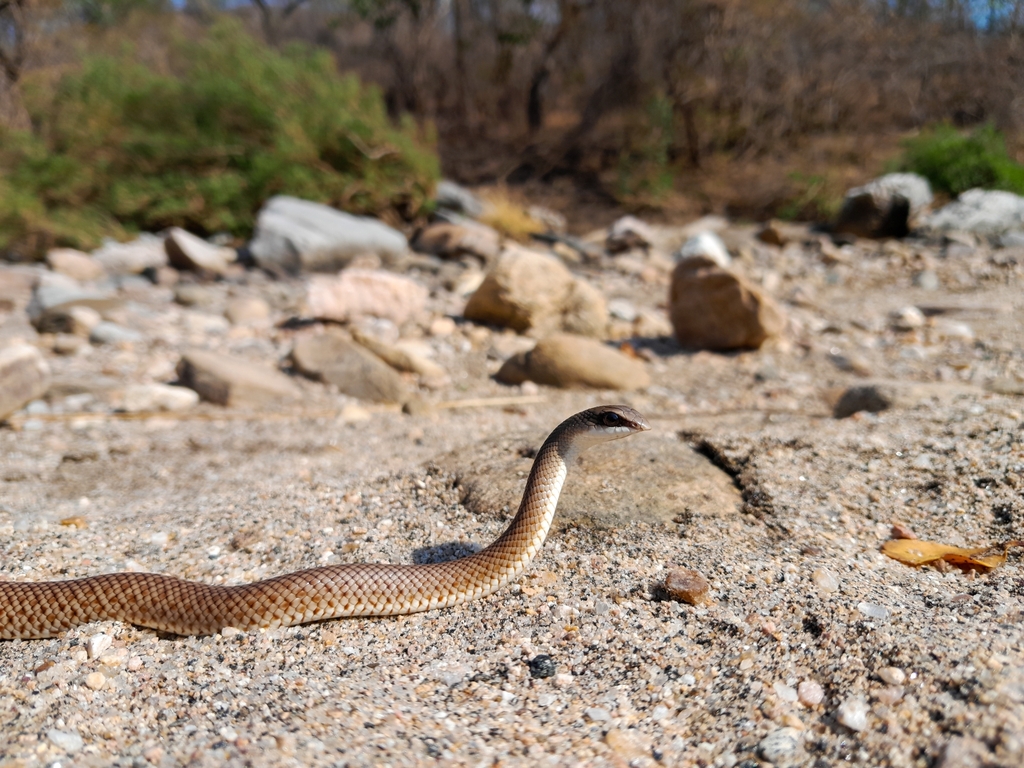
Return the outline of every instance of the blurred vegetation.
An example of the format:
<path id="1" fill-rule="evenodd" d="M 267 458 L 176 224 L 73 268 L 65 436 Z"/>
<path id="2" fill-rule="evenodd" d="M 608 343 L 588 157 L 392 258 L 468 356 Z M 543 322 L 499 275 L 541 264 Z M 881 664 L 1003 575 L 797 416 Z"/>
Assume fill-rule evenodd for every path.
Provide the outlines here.
<path id="1" fill-rule="evenodd" d="M 986 125 L 966 134 L 947 124 L 942 124 L 906 141 L 904 154 L 899 169 L 917 173 L 927 178 L 934 189 L 954 196 L 975 187 L 1004 190 L 1024 195 L 1024 166 L 1016 162 L 1008 155 L 1004 137 L 993 125 Z"/>
<path id="2" fill-rule="evenodd" d="M 413 217 L 424 209 L 440 171 L 436 155 L 409 119 L 396 126 L 388 118 L 378 89 L 361 83 L 355 75 L 339 75 L 329 54 L 295 43 L 275 52 L 253 38 L 237 22 L 219 21 L 196 39 L 175 35 L 164 61 L 145 60 L 133 46 L 123 45 L 116 55 L 91 56 L 58 78 L 24 76 L 22 93 L 33 131 L 0 130 L 0 249 L 40 250 L 58 244 L 89 248 L 106 235 L 117 237 L 134 230 L 156 231 L 174 224 L 202 234 L 222 232 L 245 236 L 252 230 L 255 212 L 271 194 L 290 194 L 360 213 L 378 213 L 391 208 Z"/>

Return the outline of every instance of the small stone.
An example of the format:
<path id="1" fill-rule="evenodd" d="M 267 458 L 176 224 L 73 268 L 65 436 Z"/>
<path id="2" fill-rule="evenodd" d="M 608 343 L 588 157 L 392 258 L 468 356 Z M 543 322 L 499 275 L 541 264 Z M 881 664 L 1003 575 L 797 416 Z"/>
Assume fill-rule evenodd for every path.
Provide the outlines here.
<path id="1" fill-rule="evenodd" d="M 906 674 L 902 669 L 890 666 L 877 670 L 877 674 L 882 681 L 889 685 L 902 685 L 906 679 Z"/>
<path id="2" fill-rule="evenodd" d="M 722 268 L 728 268 L 732 260 L 727 248 L 719 236 L 713 232 L 705 231 L 697 234 L 686 241 L 674 255 L 674 260 L 678 262 L 691 257 L 703 257 L 709 259 Z"/>
<path id="3" fill-rule="evenodd" d="M 0 420 L 21 408 L 26 404 L 43 396 L 49 388 L 51 380 L 50 369 L 39 350 L 35 347 L 25 344 L 14 344 L 0 350 Z"/>
<path id="4" fill-rule="evenodd" d="M 556 674 L 553 680 L 554 685 L 558 688 L 566 688 L 573 684 L 573 674 L 564 672 Z"/>
<path id="5" fill-rule="evenodd" d="M 892 685 L 880 689 L 874 693 L 877 700 L 882 704 L 886 706 L 892 706 L 899 702 L 904 697 L 904 688 L 901 686 Z"/>
<path id="6" fill-rule="evenodd" d="M 663 583 L 664 590 L 672 599 L 688 603 L 692 605 L 698 605 L 709 601 L 710 586 L 702 574 L 695 570 L 680 568 L 674 568 L 666 576 Z"/>
<path id="7" fill-rule="evenodd" d="M 651 712 L 651 719 L 657 722 L 665 720 L 669 717 L 670 713 L 669 708 L 663 705 L 656 705 Z"/>
<path id="8" fill-rule="evenodd" d="M 450 317 L 442 316 L 434 319 L 430 324 L 428 331 L 431 336 L 436 337 L 443 337 L 451 335 L 455 331 L 457 327 L 455 320 Z"/>
<path id="9" fill-rule="evenodd" d="M 542 707 L 547 707 L 557 701 L 557 695 L 553 693 L 547 692 L 538 695 L 537 700 L 538 705 Z"/>
<path id="10" fill-rule="evenodd" d="M 126 243 L 121 243 L 108 239 L 101 248 L 92 252 L 92 257 L 97 261 L 109 272 L 116 275 L 140 274 L 148 269 L 157 269 L 167 264 L 167 257 L 162 238 L 152 234 L 144 233 L 134 240 Z"/>
<path id="11" fill-rule="evenodd" d="M 926 319 L 921 310 L 914 306 L 908 306 L 893 311 L 890 315 L 890 322 L 893 328 L 897 330 L 908 331 L 922 327 L 926 324 Z"/>
<path id="12" fill-rule="evenodd" d="M 557 671 L 557 665 L 549 655 L 541 654 L 529 660 L 528 665 L 531 677 L 537 679 L 553 677 Z"/>
<path id="13" fill-rule="evenodd" d="M 174 288 L 174 296 L 175 302 L 183 306 L 190 307 L 208 307 L 217 302 L 217 293 L 210 287 L 194 283 L 179 283 Z"/>
<path id="14" fill-rule="evenodd" d="M 988 759 L 991 754 L 983 742 L 970 736 L 952 736 L 946 744 L 936 764 L 936 768 L 980 768 L 997 763 Z"/>
<path id="15" fill-rule="evenodd" d="M 638 311 L 633 303 L 626 299 L 617 298 L 608 301 L 608 311 L 611 316 L 631 323 L 635 321 L 638 315 Z"/>
<path id="16" fill-rule="evenodd" d="M 915 540 L 918 538 L 910 527 L 900 522 L 893 522 L 891 529 L 890 534 L 893 539 Z"/>
<path id="17" fill-rule="evenodd" d="M 127 665 L 127 670 L 134 672 L 139 671 L 144 666 L 142 658 L 138 656 L 133 656 L 128 659 Z"/>
<path id="18" fill-rule="evenodd" d="M 883 606 L 866 602 L 860 602 L 857 607 L 859 612 L 866 618 L 870 620 L 880 621 L 884 621 L 888 619 L 890 615 L 890 611 Z"/>
<path id="19" fill-rule="evenodd" d="M 221 549 L 218 545 L 213 545 L 207 549 L 207 556 L 211 559 L 215 559 L 219 557 L 221 553 Z"/>
<path id="20" fill-rule="evenodd" d="M 607 709 L 598 707 L 587 707 L 584 712 L 585 716 L 592 722 L 610 722 L 612 718 L 611 714 Z"/>
<path id="21" fill-rule="evenodd" d="M 631 390 L 642 389 L 650 384 L 650 376 L 643 362 L 593 339 L 568 333 L 555 333 L 539 341 L 531 351 L 509 358 L 495 376 L 498 381 L 508 384 L 521 384 L 525 381 L 564 388 L 585 387 L 600 389 Z"/>
<path id="22" fill-rule="evenodd" d="M 225 317 L 234 325 L 240 325 L 266 322 L 270 317 L 270 306 L 266 301 L 258 297 L 238 297 L 229 301 L 225 310 Z"/>
<path id="23" fill-rule="evenodd" d="M 92 690 L 100 690 L 106 685 L 106 676 L 101 672 L 93 672 L 85 676 L 85 685 Z"/>
<path id="24" fill-rule="evenodd" d="M 101 279 L 106 274 L 103 266 L 88 254 L 71 248 L 59 248 L 48 251 L 46 258 L 47 263 L 53 271 L 67 276 L 81 282 L 89 282 Z"/>
<path id="25" fill-rule="evenodd" d="M 87 347 L 87 341 L 80 336 L 64 333 L 59 333 L 54 336 L 53 350 L 56 354 L 69 356 L 77 354 Z"/>
<path id="26" fill-rule="evenodd" d="M 914 286 L 922 289 L 932 291 L 936 290 L 940 287 L 941 283 L 938 276 L 934 270 L 927 269 L 916 273 L 912 278 L 912 282 Z"/>
<path id="27" fill-rule="evenodd" d="M 134 413 L 153 411 L 180 411 L 189 409 L 199 402 L 199 394 L 193 390 L 183 387 L 173 386 L 162 384 L 131 385 L 125 389 L 122 407 L 125 412 Z"/>
<path id="28" fill-rule="evenodd" d="M 52 729 L 47 732 L 47 739 L 58 748 L 68 753 L 73 753 L 79 751 L 84 745 L 83 739 L 76 733 Z"/>
<path id="29" fill-rule="evenodd" d="M 797 688 L 797 694 L 799 702 L 806 707 L 812 707 L 816 706 L 822 702 L 824 698 L 824 692 L 822 686 L 814 680 L 805 680 L 800 682 Z"/>
<path id="30" fill-rule="evenodd" d="M 242 633 L 242 630 L 236 627 L 232 626 L 228 626 L 221 629 L 220 633 L 223 638 L 231 638 L 236 636 Z"/>
<path id="31" fill-rule="evenodd" d="M 616 253 L 632 250 L 638 248 L 647 249 L 653 244 L 656 238 L 653 230 L 648 224 L 633 216 L 628 215 L 620 218 L 613 223 L 608 232 L 605 245 L 609 252 Z"/>
<path id="32" fill-rule="evenodd" d="M 143 751 L 142 754 L 143 759 L 152 764 L 157 765 L 162 761 L 165 753 L 163 748 L 159 746 L 152 746 Z"/>
<path id="33" fill-rule="evenodd" d="M 840 583 L 836 575 L 826 568 L 817 568 L 811 573 L 811 578 L 820 592 L 827 594 L 831 594 L 839 589 Z"/>
<path id="34" fill-rule="evenodd" d="M 234 249 L 216 246 L 178 227 L 171 227 L 164 241 L 164 247 L 170 265 L 180 270 L 189 270 L 223 275 L 228 270 L 228 265 L 235 261 L 237 255 Z"/>
<path id="35" fill-rule="evenodd" d="M 639 735 L 636 731 L 630 729 L 610 728 L 605 734 L 604 738 L 605 742 L 618 757 L 630 766 L 638 766 L 649 761 L 652 765 L 649 747 L 641 743 Z"/>
<path id="36" fill-rule="evenodd" d="M 781 682 L 777 682 L 773 684 L 773 691 L 780 700 L 789 703 L 795 703 L 798 699 L 798 693 L 794 688 Z"/>
<path id="37" fill-rule="evenodd" d="M 90 342 L 94 344 L 107 344 L 130 343 L 138 342 L 143 340 L 143 335 L 134 329 L 125 327 L 109 321 L 102 321 L 93 327 L 89 335 Z"/>
<path id="38" fill-rule="evenodd" d="M 758 753 L 766 760 L 775 765 L 784 766 L 792 764 L 801 757 L 802 747 L 802 740 L 800 732 L 796 728 L 786 727 L 769 732 L 758 744 Z"/>
<path id="39" fill-rule="evenodd" d="M 869 709 L 867 703 L 863 698 L 857 697 L 853 697 L 842 702 L 839 706 L 837 710 L 836 716 L 839 723 L 853 731 L 862 731 L 866 729 L 868 724 L 867 719 Z"/>
<path id="40" fill-rule="evenodd" d="M 96 659 L 106 650 L 110 648 L 112 643 L 112 637 L 104 633 L 99 633 L 90 637 L 86 642 L 86 648 L 89 659 Z"/>

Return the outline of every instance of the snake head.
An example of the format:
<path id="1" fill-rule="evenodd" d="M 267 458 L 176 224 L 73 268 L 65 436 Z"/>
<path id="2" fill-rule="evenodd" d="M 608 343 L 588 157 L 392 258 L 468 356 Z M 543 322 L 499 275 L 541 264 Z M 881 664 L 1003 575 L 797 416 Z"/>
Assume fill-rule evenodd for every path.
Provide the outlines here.
<path id="1" fill-rule="evenodd" d="M 584 423 L 592 437 L 600 441 L 622 438 L 632 434 L 652 429 L 645 418 L 637 411 L 627 406 L 621 405 L 603 405 L 581 412 L 578 416 Z"/>

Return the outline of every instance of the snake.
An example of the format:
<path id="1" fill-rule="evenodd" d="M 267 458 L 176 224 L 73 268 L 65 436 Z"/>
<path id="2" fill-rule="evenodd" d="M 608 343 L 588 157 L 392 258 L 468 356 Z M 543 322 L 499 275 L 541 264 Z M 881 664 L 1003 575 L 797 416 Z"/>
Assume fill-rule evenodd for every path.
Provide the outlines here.
<path id="1" fill-rule="evenodd" d="M 69 580 L 34 582 L 0 581 L 0 639 L 28 639 L 54 637 L 75 626 L 100 621 L 119 621 L 173 635 L 188 636 L 214 635 L 231 626 L 241 631 L 289 626 L 337 618 L 395 616 L 455 606 L 490 595 L 520 576 L 540 550 L 552 523 L 570 463 L 587 447 L 651 429 L 642 415 L 626 405 L 604 405 L 573 414 L 552 431 L 535 456 L 518 511 L 506 529 L 493 543 L 475 553 L 444 562 L 423 564 L 345 563 L 300 570 L 259 581 L 236 585 L 213 585 L 156 573 L 120 572 Z"/>

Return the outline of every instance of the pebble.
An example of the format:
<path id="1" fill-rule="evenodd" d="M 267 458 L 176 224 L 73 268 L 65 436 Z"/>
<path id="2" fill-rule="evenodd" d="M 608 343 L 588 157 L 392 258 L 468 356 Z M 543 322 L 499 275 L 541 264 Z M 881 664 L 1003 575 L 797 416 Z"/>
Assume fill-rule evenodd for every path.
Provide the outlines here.
<path id="1" fill-rule="evenodd" d="M 173 386 L 162 384 L 142 384 L 129 386 L 125 389 L 122 406 L 124 412 L 135 413 L 151 411 L 179 411 L 186 410 L 198 404 L 200 396 L 194 390 L 183 387 Z"/>
<path id="2" fill-rule="evenodd" d="M 812 572 L 811 577 L 817 588 L 821 592 L 825 594 L 830 594 L 838 590 L 840 586 L 840 582 L 836 575 L 826 568 L 817 568 Z"/>
<path id="3" fill-rule="evenodd" d="M 242 630 L 236 627 L 232 626 L 228 626 L 221 629 L 220 633 L 223 638 L 231 638 L 243 633 Z"/>
<path id="4" fill-rule="evenodd" d="M 543 693 L 538 695 L 537 701 L 539 706 L 543 707 L 547 707 L 554 703 L 557 699 L 557 695 L 553 693 Z"/>
<path id="5" fill-rule="evenodd" d="M 842 702 L 838 707 L 836 716 L 839 723 L 848 728 L 854 731 L 864 731 L 867 727 L 867 718 L 869 709 L 865 699 L 858 697 L 853 697 Z"/>
<path id="6" fill-rule="evenodd" d="M 100 633 L 90 637 L 86 642 L 86 648 L 89 659 L 96 659 L 105 651 L 111 647 L 112 641 L 112 637 L 104 633 Z"/>
<path id="7" fill-rule="evenodd" d="M 824 692 L 822 686 L 814 680 L 805 680 L 800 682 L 797 689 L 798 700 L 806 707 L 812 707 L 816 706 L 822 702 L 824 698 Z"/>
<path id="8" fill-rule="evenodd" d="M 773 684 L 773 690 L 780 700 L 787 702 L 793 703 L 798 700 L 798 692 L 792 687 L 781 682 L 777 682 Z"/>
<path id="9" fill-rule="evenodd" d="M 758 753 L 767 761 L 780 766 L 789 765 L 799 758 L 802 751 L 802 740 L 800 732 L 796 729 L 791 727 L 783 727 L 770 732 L 758 743 Z"/>
<path id="10" fill-rule="evenodd" d="M 165 753 L 163 748 L 159 746 L 154 746 L 148 748 L 142 752 L 142 757 L 148 762 L 157 766 L 162 761 Z"/>
<path id="11" fill-rule="evenodd" d="M 89 340 L 94 344 L 106 344 L 129 343 L 141 341 L 144 337 L 141 333 L 133 329 L 124 327 L 115 323 L 103 320 L 92 328 L 89 335 Z"/>
<path id="12" fill-rule="evenodd" d="M 611 714 L 607 709 L 598 707 L 589 707 L 585 709 L 584 713 L 589 720 L 593 722 L 609 722 L 612 718 Z"/>
<path id="13" fill-rule="evenodd" d="M 877 670 L 877 674 L 882 681 L 889 685 L 902 685 L 906 679 L 906 675 L 904 671 L 897 667 L 888 666 Z"/>
<path id="14" fill-rule="evenodd" d="M 47 739 L 57 747 L 69 753 L 73 753 L 79 751 L 84 745 L 83 739 L 76 733 L 52 729 L 47 732 Z"/>
<path id="15" fill-rule="evenodd" d="M 85 676 L 85 685 L 92 690 L 100 690 L 106 685 L 106 676 L 101 672 L 92 672 Z"/>
<path id="16" fill-rule="evenodd" d="M 674 568 L 666 576 L 663 584 L 665 592 L 673 599 L 694 605 L 698 605 L 707 602 L 709 598 L 710 587 L 706 579 L 696 570 L 680 568 Z"/>
<path id="17" fill-rule="evenodd" d="M 897 330 L 909 331 L 924 326 L 927 320 L 921 310 L 914 306 L 907 306 L 890 313 L 890 321 L 893 328 Z"/>
<path id="18" fill-rule="evenodd" d="M 890 615 L 889 610 L 883 606 L 866 602 L 860 602 L 857 607 L 859 612 L 866 618 L 870 620 L 883 621 L 887 620 Z"/>
<path id="19" fill-rule="evenodd" d="M 549 655 L 541 654 L 529 660 L 528 665 L 531 677 L 541 679 L 555 676 L 557 669 L 557 665 Z"/>

